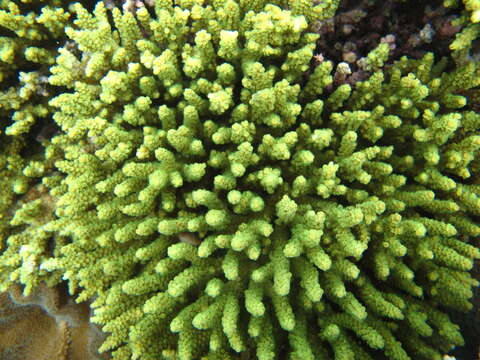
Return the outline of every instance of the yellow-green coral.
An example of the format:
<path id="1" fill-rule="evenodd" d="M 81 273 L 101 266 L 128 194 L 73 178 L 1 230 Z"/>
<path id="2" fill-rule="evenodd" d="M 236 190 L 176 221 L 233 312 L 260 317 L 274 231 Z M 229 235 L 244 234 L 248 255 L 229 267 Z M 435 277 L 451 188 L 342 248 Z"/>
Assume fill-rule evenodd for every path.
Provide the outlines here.
<path id="1" fill-rule="evenodd" d="M 9 114 L 13 122 L 6 131 L 10 136 L 25 133 L 31 128 L 37 118 L 45 117 L 47 111 L 45 105 L 40 103 L 37 99 L 42 96 L 48 96 L 46 76 L 40 70 L 42 66 L 47 68 L 53 64 L 59 42 L 54 42 L 64 37 L 64 28 L 69 18 L 69 14 L 61 6 L 63 2 L 56 0 L 45 4 L 41 1 L 30 1 L 23 3 L 7 0 L 1 0 L 0 5 L 0 27 L 3 31 L 0 35 L 0 80 L 2 84 L 2 90 L 0 94 L 0 114 L 3 124 L 6 120 L 2 119 Z M 14 112 L 12 116 L 7 112 Z"/>
<path id="2" fill-rule="evenodd" d="M 450 46 L 453 51 L 459 54 L 475 55 L 470 53 L 474 41 L 480 39 L 480 2 L 477 0 L 462 0 L 463 4 L 463 10 L 461 16 L 452 24 L 462 26 L 462 30 L 457 34 L 455 39 Z M 457 7 L 460 5 L 458 0 L 444 0 L 444 6 L 449 7 Z M 478 62 L 478 54 L 474 56 Z"/>
<path id="3" fill-rule="evenodd" d="M 52 270 L 54 282 L 61 275 L 78 301 L 93 299 L 94 318 L 110 335 L 101 350 L 112 350 L 114 359 L 323 359 L 377 359 L 380 353 L 389 359 L 441 359 L 441 354 L 464 342 L 458 328 L 441 309 L 445 307 L 468 311 L 473 287 L 478 283 L 468 274 L 480 251 L 469 242 L 479 234 L 480 192 L 479 176 L 480 118 L 465 92 L 480 85 L 479 68 L 473 62 L 446 72 L 446 62 L 436 63 L 431 53 L 418 60 L 402 59 L 382 71 L 389 49 L 382 45 L 366 58 L 372 74 L 366 81 L 334 87 L 331 62 L 323 61 L 313 69 L 311 65 L 318 35 L 308 32 L 309 22 L 332 17 L 338 1 L 312 1 L 156 0 L 153 9 L 141 5 L 135 12 L 107 9 L 100 1 L 92 14 L 79 4 L 71 6 L 76 18 L 65 31 L 70 41 L 60 49 L 48 81 L 62 92 L 50 101 L 60 131 L 47 146 L 46 157 L 59 172 L 42 179 L 51 192 L 17 211 L 13 224 L 32 222 L 55 246 L 49 254 L 38 233 L 13 245 L 0 259 L 0 266 L 11 272 L 13 279 L 30 287 Z"/>
<path id="4" fill-rule="evenodd" d="M 0 270 L 1 288 L 5 289 L 10 281 L 19 280 L 26 285 L 27 292 L 47 278 L 38 272 L 39 258 L 52 257 L 51 251 L 46 251 L 51 235 L 40 229 L 42 224 L 52 218 L 52 199 L 42 187 L 35 184 L 51 168 L 54 151 L 51 147 L 46 154 L 44 147 L 48 142 L 45 135 L 54 127 L 52 120 L 48 117 L 51 110 L 47 103 L 50 96 L 54 95 L 48 83 L 48 67 L 54 63 L 60 41 L 65 39 L 64 28 L 70 16 L 59 1 L 17 1 L 1 0 L 0 5 L 0 196 Z M 49 283 L 59 278 L 48 273 Z"/>

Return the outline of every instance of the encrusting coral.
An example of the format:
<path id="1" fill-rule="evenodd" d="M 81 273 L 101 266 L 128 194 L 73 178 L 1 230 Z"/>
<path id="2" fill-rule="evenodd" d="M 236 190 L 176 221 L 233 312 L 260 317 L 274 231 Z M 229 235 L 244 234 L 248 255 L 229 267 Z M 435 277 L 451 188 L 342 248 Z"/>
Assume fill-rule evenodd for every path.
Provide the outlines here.
<path id="1" fill-rule="evenodd" d="M 96 351 L 103 335 L 89 321 L 89 310 L 87 304 L 64 303 L 63 292 L 59 287 L 49 288 L 43 285 L 38 286 L 30 296 L 23 296 L 20 286 L 14 285 L 6 292 L 0 294 L 0 327 L 2 334 L 0 338 L 0 359 L 11 360 L 25 360 L 29 359 L 44 360 L 90 360 L 109 359 L 106 355 L 100 356 Z"/>
<path id="2" fill-rule="evenodd" d="M 93 299 L 94 320 L 110 334 L 100 350 L 112 350 L 113 359 L 337 359 L 441 359 L 441 354 L 463 342 L 458 326 L 451 322 L 442 307 L 469 310 L 472 287 L 479 284 L 468 274 L 480 252 L 470 241 L 480 234 L 478 219 L 480 212 L 480 117 L 465 94 L 478 94 L 480 71 L 476 63 L 454 66 L 446 59 L 436 62 L 432 53 L 417 60 L 404 58 L 386 67 L 389 47 L 383 43 L 366 57 L 364 65 L 373 75 L 353 85 L 333 85 L 333 63 L 320 59 L 313 64 L 318 35 L 309 31 L 310 23 L 332 18 L 339 1 L 189 0 L 156 0 L 153 8 L 141 5 L 133 12 L 107 8 L 99 1 L 92 14 L 78 3 L 71 8 L 76 18 L 65 31 L 71 42 L 60 49 L 48 81 L 64 91 L 48 103 L 55 109 L 53 117 L 61 130 L 47 145 L 46 154 L 60 172 L 43 178 L 54 213 L 39 226 L 51 241 L 22 246 L 39 255 L 29 268 L 21 258 L 16 282 L 26 283 L 40 271 L 68 281 L 70 294 L 78 294 L 77 301 Z M 27 201 L 15 215 L 17 223 L 33 217 Z M 11 255 L 2 259 L 4 267 Z"/>
<path id="3" fill-rule="evenodd" d="M 43 359 L 41 360 L 53 359 L 66 360 L 66 354 L 69 338 L 66 322 L 57 323 L 50 317 L 38 306 L 26 306 L 28 305 L 17 306 L 11 299 L 8 292 L 4 292 L 0 294 L 0 327 L 2 334 L 0 341 L 0 359 L 20 360 L 27 359 Z"/>

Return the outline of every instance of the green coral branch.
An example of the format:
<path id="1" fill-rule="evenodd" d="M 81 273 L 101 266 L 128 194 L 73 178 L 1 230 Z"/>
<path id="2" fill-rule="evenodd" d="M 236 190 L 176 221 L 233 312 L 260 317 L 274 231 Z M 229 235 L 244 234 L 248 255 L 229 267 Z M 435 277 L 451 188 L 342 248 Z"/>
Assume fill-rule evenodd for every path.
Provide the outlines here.
<path id="1" fill-rule="evenodd" d="M 433 53 L 416 60 L 404 58 L 385 68 L 389 48 L 381 45 L 365 58 L 372 76 L 354 85 L 333 86 L 332 63 L 325 61 L 311 68 L 318 35 L 307 31 L 311 22 L 332 17 L 338 1 L 179 1 L 156 1 L 153 8 L 141 7 L 134 12 L 106 8 L 101 1 L 91 13 L 78 3 L 70 8 L 77 18 L 64 30 L 70 41 L 59 50 L 48 81 L 62 92 L 48 102 L 60 130 L 46 146 L 46 159 L 59 172 L 42 178 L 50 193 L 19 208 L 10 224 L 39 232 L 13 234 L 0 258 L 0 268 L 10 275 L 1 284 L 17 281 L 27 285 L 27 291 L 51 271 L 55 282 L 61 275 L 78 301 L 93 299 L 94 320 L 110 334 L 100 351 L 112 351 L 113 359 L 238 359 L 245 355 L 262 359 L 372 359 L 381 351 L 388 359 L 440 359 L 443 353 L 464 342 L 458 328 L 440 308 L 471 309 L 472 287 L 479 285 L 469 273 L 480 252 L 472 240 L 479 235 L 480 189 L 479 183 L 480 117 L 465 92 L 480 85 L 478 64 L 470 63 L 445 72 L 446 62 L 435 63 Z M 43 174 L 32 165 L 28 173 L 38 176 Z M 52 238 L 55 245 L 52 252 L 47 249 Z"/>

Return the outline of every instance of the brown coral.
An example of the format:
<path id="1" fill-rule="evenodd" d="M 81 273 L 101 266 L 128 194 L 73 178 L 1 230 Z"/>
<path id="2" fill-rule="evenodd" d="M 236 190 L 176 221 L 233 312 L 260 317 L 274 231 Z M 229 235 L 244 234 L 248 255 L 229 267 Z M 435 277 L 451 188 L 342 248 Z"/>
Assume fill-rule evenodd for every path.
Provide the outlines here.
<path id="1" fill-rule="evenodd" d="M 66 295 L 66 291 L 62 285 L 54 288 L 49 288 L 42 284 L 29 296 L 23 296 L 21 286 L 12 286 L 9 291 L 0 294 L 0 352 L 0 360 L 73 360 L 108 359 L 108 355 L 100 355 L 97 351 L 99 344 L 103 341 L 103 336 L 95 326 L 89 323 L 89 308 L 87 304 L 76 304 Z"/>

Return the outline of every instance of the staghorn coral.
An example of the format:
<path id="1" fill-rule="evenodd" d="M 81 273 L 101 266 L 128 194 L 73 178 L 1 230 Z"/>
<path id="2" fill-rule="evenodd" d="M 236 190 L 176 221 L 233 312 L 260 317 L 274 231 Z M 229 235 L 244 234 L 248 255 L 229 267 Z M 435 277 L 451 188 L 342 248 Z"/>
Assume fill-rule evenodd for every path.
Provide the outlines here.
<path id="1" fill-rule="evenodd" d="M 53 65 L 58 45 L 64 37 L 64 30 L 70 15 L 62 6 L 62 1 L 54 0 L 48 2 L 40 1 L 19 1 L 1 0 L 0 5 L 0 115 L 1 122 L 0 132 L 9 135 L 19 135 L 28 133 L 38 118 L 45 118 L 48 113 L 48 107 L 45 101 L 39 100 L 49 96 L 47 73 L 49 65 Z"/>
<path id="2" fill-rule="evenodd" d="M 182 359 L 255 357 L 259 359 L 372 359 L 382 352 L 388 359 L 439 359 L 441 352 L 462 343 L 461 334 L 439 305 L 468 310 L 472 286 L 477 284 L 468 273 L 480 251 L 467 242 L 480 233 L 475 217 L 479 214 L 478 161 L 480 115 L 471 110 L 468 99 L 458 93 L 479 85 L 478 69 L 472 63 L 445 74 L 445 62 L 436 64 L 431 53 L 419 60 L 402 59 L 386 71 L 379 71 L 388 55 L 388 46 L 382 46 L 366 57 L 373 75 L 353 88 L 345 83 L 326 92 L 332 82 L 332 64 L 324 60 L 307 76 L 318 36 L 307 31 L 310 21 L 332 17 L 333 3 L 319 3 L 313 12 L 305 1 L 271 4 L 228 0 L 205 3 L 199 1 L 155 2 L 155 16 L 142 6 L 134 13 L 111 9 L 114 28 L 102 3 L 91 14 L 77 4 L 74 25 L 65 31 L 77 45 L 82 57 L 62 47 L 49 83 L 71 89 L 50 101 L 57 110 L 53 117 L 64 133 L 52 139 L 52 146 L 64 150 L 64 159 L 54 164 L 66 176 L 52 188 L 58 218 L 43 228 L 72 240 L 60 249 L 61 255 L 43 262 L 41 269 L 61 271 L 80 301 L 96 296 L 94 320 L 111 333 L 101 350 L 113 350 L 114 359 Z"/>
<path id="3" fill-rule="evenodd" d="M 41 224 L 51 218 L 53 198 L 48 195 L 44 186 L 38 184 L 40 177 L 51 171 L 55 154 L 51 151 L 45 152 L 45 147 L 50 143 L 48 139 L 55 130 L 55 125 L 49 117 L 51 109 L 48 105 L 49 97 L 55 94 L 48 82 L 48 67 L 54 63 L 60 42 L 65 40 L 64 28 L 70 16 L 66 8 L 67 2 L 57 1 L 19 1 L 1 0 L 0 5 L 0 193 L 0 284 L 1 291 L 5 291 L 12 282 L 19 280 L 26 285 L 25 292 L 29 293 L 42 279 L 47 280 L 41 273 L 35 272 L 35 263 L 41 257 L 54 255 L 47 249 L 50 235 L 40 230 Z M 49 274 L 49 284 L 58 281 L 58 275 L 54 278 Z M 33 247 L 37 248 L 36 254 L 29 251 Z M 42 245 L 44 250 L 37 251 Z M 17 212 L 24 205 L 23 209 Z"/>
<path id="4" fill-rule="evenodd" d="M 476 0 L 462 0 L 463 3 L 462 14 L 453 24 L 458 26 L 462 26 L 462 30 L 455 38 L 450 47 L 454 52 L 459 53 L 455 56 L 462 58 L 462 62 L 469 61 L 480 61 L 479 45 L 480 37 L 480 3 Z M 460 5 L 458 0 L 445 0 L 444 4 L 449 7 L 457 7 Z"/>
<path id="5" fill-rule="evenodd" d="M 8 292 L 0 293 L 0 328 L 2 332 L 0 339 L 0 360 L 26 360 L 30 359 L 43 360 L 53 359 L 58 360 L 92 360 L 107 359 L 108 357 L 104 355 L 100 357 L 97 352 L 98 342 L 101 337 L 95 326 L 89 323 L 89 311 L 87 303 L 81 305 L 65 302 L 62 290 L 58 287 L 49 289 L 41 283 L 30 296 L 24 298 L 20 286 L 12 286 Z"/>
<path id="6" fill-rule="evenodd" d="M 100 350 L 112 350 L 113 359 L 379 359 L 441 359 L 441 354 L 464 342 L 458 329 L 442 308 L 470 309 L 471 287 L 479 284 L 468 273 L 480 253 L 470 242 L 479 235 L 480 191 L 479 175 L 480 117 L 473 104 L 480 82 L 478 64 L 452 65 L 445 59 L 437 63 L 431 53 L 416 61 L 405 58 L 385 67 L 390 45 L 384 43 L 367 55 L 362 66 L 372 74 L 351 86 L 338 79 L 347 72 L 316 55 L 318 35 L 310 32 L 313 24 L 331 19 L 339 1 L 189 0 L 178 1 L 156 0 L 152 8 L 135 3 L 135 11 L 99 2 L 92 14 L 78 3 L 70 8 L 76 19 L 64 30 L 70 40 L 59 51 L 48 82 L 62 93 L 49 101 L 61 132 L 44 144 L 46 161 L 59 172 L 47 174 L 38 186 L 30 189 L 14 212 L 13 223 L 27 229 L 9 243 L 0 258 L 2 287 L 16 281 L 25 284 L 27 294 L 44 279 L 56 284 L 63 277 L 78 301 L 93 299 L 94 320 L 110 333 Z"/>
<path id="7" fill-rule="evenodd" d="M 6 291 L 12 284 L 19 283 L 24 285 L 24 294 L 28 296 L 42 281 L 51 286 L 57 284 L 61 279 L 62 275 L 59 271 L 54 273 L 39 269 L 41 263 L 52 257 L 59 256 L 61 247 L 66 244 L 66 239 L 60 236 L 54 235 L 44 230 L 43 226 L 53 219 L 53 213 L 55 205 L 55 199 L 48 192 L 48 188 L 43 184 L 37 184 L 30 187 L 21 199 L 17 201 L 9 212 L 15 214 L 3 224 L 9 230 L 5 248 L 0 255 L 0 291 Z"/>

